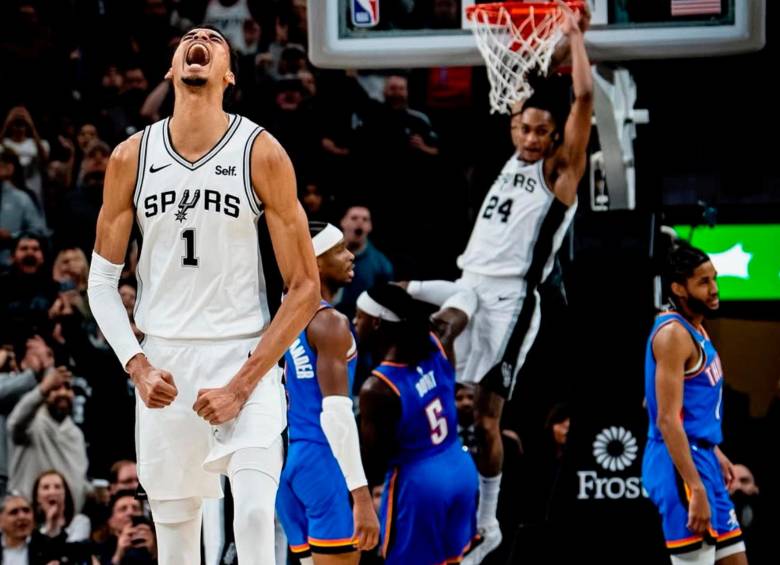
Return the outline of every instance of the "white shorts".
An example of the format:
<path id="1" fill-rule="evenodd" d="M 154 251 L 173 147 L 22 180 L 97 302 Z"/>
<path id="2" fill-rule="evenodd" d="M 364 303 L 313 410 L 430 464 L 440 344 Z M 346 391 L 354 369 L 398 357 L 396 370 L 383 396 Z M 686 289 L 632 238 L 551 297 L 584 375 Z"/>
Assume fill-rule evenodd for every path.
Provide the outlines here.
<path id="1" fill-rule="evenodd" d="M 492 277 L 464 272 L 458 283 L 475 291 L 479 299 L 478 307 L 466 328 L 455 340 L 454 347 L 458 382 L 477 383 L 507 399 L 511 398 L 518 371 L 522 366 L 538 332 L 541 318 L 539 293 L 535 289 L 528 296 L 526 280 L 518 277 Z"/>
<path id="2" fill-rule="evenodd" d="M 168 340 L 146 336 L 142 348 L 153 366 L 171 372 L 178 391 L 176 399 L 170 406 L 160 409 L 148 409 L 137 394 L 136 405 L 136 444 L 139 480 L 151 500 L 164 500 L 194 497 L 217 498 L 222 496 L 219 474 L 226 473 L 229 456 L 238 449 L 250 447 L 268 448 L 279 437 L 286 425 L 286 404 L 280 368 L 275 365 L 260 381 L 235 420 L 213 427 L 192 410 L 199 389 L 220 387 L 227 384 L 247 359 L 259 341 L 258 337 L 230 340 L 202 342 Z"/>

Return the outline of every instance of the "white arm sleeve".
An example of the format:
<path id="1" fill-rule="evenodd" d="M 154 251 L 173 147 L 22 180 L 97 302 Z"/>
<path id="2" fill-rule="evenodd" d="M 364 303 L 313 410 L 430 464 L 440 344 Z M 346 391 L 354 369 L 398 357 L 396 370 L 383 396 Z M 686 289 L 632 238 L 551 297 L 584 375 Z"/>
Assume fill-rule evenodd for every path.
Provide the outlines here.
<path id="1" fill-rule="evenodd" d="M 88 296 L 91 310 L 103 334 L 117 356 L 124 369 L 129 360 L 136 355 L 143 352 L 132 330 L 128 316 L 118 291 L 118 284 L 123 266 L 111 263 L 93 251 L 88 280 Z"/>
<path id="2" fill-rule="evenodd" d="M 367 485 L 367 482 L 361 460 L 357 427 L 352 410 L 352 400 L 345 396 L 327 396 L 323 400 L 320 418 L 321 426 L 333 453 L 345 478 L 347 486 L 350 491 Z"/>
<path id="3" fill-rule="evenodd" d="M 438 306 L 442 309 L 453 308 L 463 311 L 470 320 L 478 306 L 478 298 L 474 291 L 457 283 L 443 280 L 436 280 L 432 281 L 410 281 L 406 291 L 414 298 Z"/>

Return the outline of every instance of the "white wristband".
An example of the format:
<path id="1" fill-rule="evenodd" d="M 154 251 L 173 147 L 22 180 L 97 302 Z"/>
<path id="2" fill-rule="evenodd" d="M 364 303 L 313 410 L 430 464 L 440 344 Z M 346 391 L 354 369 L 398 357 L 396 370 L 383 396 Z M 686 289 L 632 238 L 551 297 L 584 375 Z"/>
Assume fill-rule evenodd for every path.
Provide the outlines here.
<path id="1" fill-rule="evenodd" d="M 414 298 L 438 306 L 442 309 L 450 307 L 463 311 L 470 319 L 477 309 L 478 301 L 476 293 L 471 289 L 454 282 L 442 280 L 433 280 L 431 281 L 410 281 L 406 291 Z"/>
<path id="2" fill-rule="evenodd" d="M 124 266 L 112 263 L 93 251 L 88 280 L 88 293 L 90 308 L 103 334 L 117 356 L 124 369 L 130 359 L 136 355 L 143 352 L 132 330 L 128 316 L 118 291 L 118 283 Z"/>
<path id="3" fill-rule="evenodd" d="M 356 489 L 367 485 L 367 482 L 361 460 L 358 433 L 357 427 L 352 409 L 352 400 L 345 396 L 327 396 L 323 400 L 320 418 L 321 426 L 333 453 L 345 478 L 348 490 L 352 491 Z"/>
<path id="4" fill-rule="evenodd" d="M 478 306 L 478 296 L 472 289 L 462 288 L 459 292 L 453 295 L 449 298 L 441 305 L 441 309 L 454 308 L 464 312 L 469 319 L 471 319 L 476 311 Z"/>

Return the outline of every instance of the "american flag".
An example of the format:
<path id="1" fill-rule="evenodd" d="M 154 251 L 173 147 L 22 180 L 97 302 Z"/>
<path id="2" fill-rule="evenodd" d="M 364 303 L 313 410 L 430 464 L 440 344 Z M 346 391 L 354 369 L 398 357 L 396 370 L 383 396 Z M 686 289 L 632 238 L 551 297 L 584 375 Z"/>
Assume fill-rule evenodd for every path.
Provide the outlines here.
<path id="1" fill-rule="evenodd" d="M 721 14 L 721 0 L 671 0 L 671 16 L 687 16 L 696 15 Z"/>

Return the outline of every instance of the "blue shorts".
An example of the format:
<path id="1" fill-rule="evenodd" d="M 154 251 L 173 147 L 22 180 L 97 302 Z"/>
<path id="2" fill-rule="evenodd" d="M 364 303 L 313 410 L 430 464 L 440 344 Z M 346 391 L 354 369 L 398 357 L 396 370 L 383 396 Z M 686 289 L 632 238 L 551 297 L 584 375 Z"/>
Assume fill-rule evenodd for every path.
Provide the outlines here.
<path id="1" fill-rule="evenodd" d="M 722 473 L 714 448 L 691 443 L 691 454 L 695 465 L 705 487 L 711 511 L 711 529 L 703 535 L 694 534 L 687 528 L 689 499 L 687 488 L 674 465 L 665 444 L 661 441 L 649 439 L 645 448 L 642 470 L 642 481 L 651 501 L 655 504 L 661 514 L 664 536 L 669 552 L 673 554 L 689 552 L 700 548 L 703 542 L 714 544 L 719 549 L 742 541 L 742 534 L 733 505 L 726 490 Z"/>
<path id="2" fill-rule="evenodd" d="M 452 561 L 459 561 L 476 535 L 476 508 L 479 488 L 476 468 L 471 458 L 458 441 L 446 451 L 419 461 L 405 464 L 389 471 L 381 501 L 380 514 L 382 550 L 386 565 L 437 565 Z"/>
<path id="3" fill-rule="evenodd" d="M 282 472 L 276 503 L 276 511 L 286 534 L 290 548 L 298 557 L 307 557 L 311 552 L 332 554 L 356 551 L 350 493 L 338 464 L 328 445 L 300 440 L 290 443 L 286 464 Z"/>

